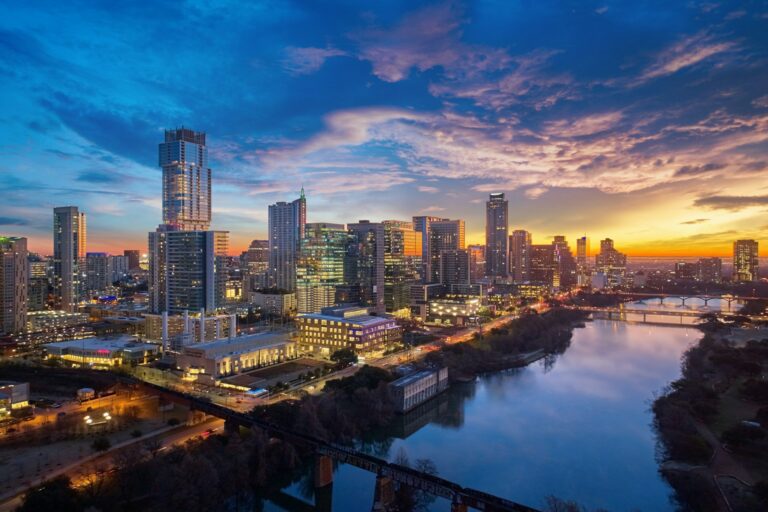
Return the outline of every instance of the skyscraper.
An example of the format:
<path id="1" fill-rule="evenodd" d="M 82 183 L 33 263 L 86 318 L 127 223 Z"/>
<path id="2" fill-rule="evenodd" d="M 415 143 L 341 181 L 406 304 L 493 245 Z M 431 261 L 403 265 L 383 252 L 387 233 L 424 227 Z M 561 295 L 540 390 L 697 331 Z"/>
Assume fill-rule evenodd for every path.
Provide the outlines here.
<path id="1" fill-rule="evenodd" d="M 86 269 L 85 290 L 90 294 L 96 295 L 105 291 L 107 287 L 111 284 L 109 272 L 108 255 L 102 252 L 88 252 L 86 255 Z"/>
<path id="2" fill-rule="evenodd" d="M 208 158 L 205 133 L 183 128 L 166 130 L 164 142 L 159 145 L 159 162 L 163 175 L 163 223 L 175 226 L 180 230 L 201 231 L 209 229 L 211 218 L 211 170 L 208 166 Z"/>
<path id="3" fill-rule="evenodd" d="M 429 226 L 431 222 L 448 221 L 449 219 L 439 217 L 427 216 L 415 216 L 412 218 L 415 232 L 420 233 L 422 248 L 422 259 L 420 275 L 423 283 L 429 283 L 431 279 L 432 273 L 431 269 L 432 261 L 430 257 L 429 242 Z"/>
<path id="4" fill-rule="evenodd" d="M 140 268 L 140 259 L 141 255 L 139 250 L 126 249 L 123 254 L 127 259 L 127 270 L 129 271 L 136 270 Z"/>
<path id="5" fill-rule="evenodd" d="M 465 249 L 450 250 L 442 251 L 440 261 L 440 274 L 441 280 L 440 284 L 444 285 L 446 289 L 450 289 L 452 285 L 466 285 L 470 284 L 469 262 L 469 252 Z"/>
<path id="6" fill-rule="evenodd" d="M 409 221 L 386 220 L 382 222 L 384 229 L 384 294 L 385 310 L 390 311 L 396 311 L 408 307 L 410 303 L 410 286 L 419 282 L 422 256 L 422 240 L 421 233 L 416 232 L 413 228 L 413 223 Z"/>
<path id="7" fill-rule="evenodd" d="M 712 258 L 702 258 L 698 260 L 697 269 L 697 277 L 698 281 L 706 283 L 722 283 L 722 259 L 714 257 Z"/>
<path id="8" fill-rule="evenodd" d="M 584 285 L 588 284 L 590 275 L 591 274 L 589 261 L 590 253 L 590 242 L 588 237 L 584 236 L 577 239 L 577 255 L 576 259 L 577 269 L 577 281 L 579 285 Z"/>
<path id="9" fill-rule="evenodd" d="M 486 263 L 485 258 L 485 246 L 481 245 L 468 245 L 470 279 L 471 283 L 476 283 L 481 281 L 485 276 L 485 267 Z"/>
<path id="10" fill-rule="evenodd" d="M 759 275 L 758 242 L 754 240 L 736 240 L 733 245 L 733 282 L 745 282 L 758 281 Z"/>
<path id="11" fill-rule="evenodd" d="M 352 237 L 348 258 L 347 271 L 347 282 L 359 285 L 361 304 L 373 307 L 377 313 L 384 313 L 386 309 L 384 296 L 385 284 L 385 228 L 383 223 L 373 223 L 366 220 L 362 220 L 357 223 L 348 224 L 348 230 Z"/>
<path id="12" fill-rule="evenodd" d="M 524 283 L 530 281 L 531 253 L 532 238 L 530 233 L 524 230 L 515 230 L 510 237 L 510 244 L 509 267 L 512 278 L 515 283 Z"/>
<path id="13" fill-rule="evenodd" d="M 565 237 L 561 235 L 555 236 L 552 244 L 554 248 L 554 256 L 557 268 L 556 286 L 566 291 L 577 284 L 577 265 Z"/>
<path id="14" fill-rule="evenodd" d="M 301 242 L 297 261 L 296 280 L 297 309 L 299 313 L 319 313 L 323 308 L 335 305 L 336 288 L 344 284 L 345 274 L 344 269 L 350 237 L 344 225 L 340 224 L 320 223 L 310 223 L 305 225 L 305 236 Z"/>
<path id="15" fill-rule="evenodd" d="M 296 283 L 296 262 L 301 240 L 305 237 L 306 211 L 306 199 L 302 188 L 299 198 L 289 203 L 279 202 L 269 206 L 268 215 L 269 255 L 270 260 L 269 271 L 276 287 L 284 290 L 295 291 Z"/>
<path id="16" fill-rule="evenodd" d="M 444 219 L 430 222 L 428 227 L 429 239 L 430 278 L 430 283 L 441 283 L 441 254 L 445 251 L 454 251 L 460 249 L 465 249 L 465 222 L 462 220 L 450 220 Z"/>
<path id="17" fill-rule="evenodd" d="M 534 283 L 546 285 L 552 287 L 559 285 L 557 270 L 557 263 L 555 257 L 555 246 L 552 244 L 529 245 L 530 254 L 529 267 L 529 281 Z"/>
<path id="18" fill-rule="evenodd" d="M 79 212 L 77 207 L 72 206 L 54 208 L 54 223 L 53 228 L 54 250 L 54 293 L 58 307 L 68 312 L 74 312 L 82 296 L 84 284 L 86 241 L 86 214 Z"/>
<path id="19" fill-rule="evenodd" d="M 508 201 L 504 200 L 504 193 L 492 193 L 486 204 L 486 276 L 493 278 L 506 278 L 508 273 L 507 270 L 508 248 Z"/>
<path id="20" fill-rule="evenodd" d="M 268 273 L 269 267 L 269 240 L 253 240 L 250 244 L 248 249 L 241 254 L 241 262 L 244 273 L 244 285 L 246 290 L 253 291 L 257 289 L 269 287 Z"/>
<path id="21" fill-rule="evenodd" d="M 616 250 L 612 239 L 607 238 L 600 241 L 600 253 L 596 255 L 596 261 L 595 270 L 606 277 L 606 286 L 613 287 L 622 285 L 626 274 L 626 255 Z"/>
<path id="22" fill-rule="evenodd" d="M 0 333 L 14 333 L 26 330 L 29 271 L 28 266 L 27 239 L 20 237 L 8 237 L 0 236 Z"/>

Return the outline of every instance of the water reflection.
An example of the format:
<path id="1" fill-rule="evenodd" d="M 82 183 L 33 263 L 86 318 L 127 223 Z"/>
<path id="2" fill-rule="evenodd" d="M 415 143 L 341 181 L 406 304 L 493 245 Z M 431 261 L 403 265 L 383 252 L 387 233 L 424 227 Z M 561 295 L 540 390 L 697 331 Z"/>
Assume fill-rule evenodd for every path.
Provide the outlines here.
<path id="1" fill-rule="evenodd" d="M 612 511 L 631 510 L 661 511 L 674 509 L 669 500 L 671 489 L 658 475 L 649 403 L 655 393 L 679 375 L 680 356 L 701 335 L 694 329 L 598 320 L 575 332 L 571 345 L 547 374 L 543 361 L 529 368 L 482 377 L 477 383 L 452 387 L 447 393 L 396 421 L 390 428 L 365 441 L 363 448 L 384 458 L 393 459 L 402 447 L 412 460 L 427 458 L 435 462 L 441 476 L 468 486 L 534 506 L 541 507 L 547 494 L 575 500 L 590 508 L 602 507 Z M 374 476 L 356 468 L 343 465 L 336 470 L 333 494 L 333 510 L 340 511 L 369 509 L 372 499 Z M 448 505 L 437 500 L 430 510 L 448 510 Z M 295 510 L 290 508 L 269 508 L 265 510 Z M 297 493 L 297 487 L 286 492 Z"/>

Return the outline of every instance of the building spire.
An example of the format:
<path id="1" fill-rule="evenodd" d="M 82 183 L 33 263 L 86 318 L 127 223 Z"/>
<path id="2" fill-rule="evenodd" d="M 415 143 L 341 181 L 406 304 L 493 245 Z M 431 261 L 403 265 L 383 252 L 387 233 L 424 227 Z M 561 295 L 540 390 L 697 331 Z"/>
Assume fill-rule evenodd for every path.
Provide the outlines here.
<path id="1" fill-rule="evenodd" d="M 300 193 L 300 199 L 305 199 L 305 194 L 303 184 L 302 185 Z"/>

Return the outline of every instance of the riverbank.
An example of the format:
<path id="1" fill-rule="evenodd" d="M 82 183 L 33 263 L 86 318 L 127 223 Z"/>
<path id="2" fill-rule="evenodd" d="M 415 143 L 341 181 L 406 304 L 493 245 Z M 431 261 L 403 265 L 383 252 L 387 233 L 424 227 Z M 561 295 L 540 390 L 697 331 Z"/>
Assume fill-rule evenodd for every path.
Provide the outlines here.
<path id="1" fill-rule="evenodd" d="M 760 331 L 738 329 L 733 332 L 725 326 L 712 324 L 707 326 L 702 339 L 683 356 L 682 377 L 671 384 L 653 403 L 655 423 L 662 449 L 662 472 L 676 492 L 679 503 L 683 506 L 703 511 L 768 509 L 768 369 L 768 340 L 744 339 Z"/>

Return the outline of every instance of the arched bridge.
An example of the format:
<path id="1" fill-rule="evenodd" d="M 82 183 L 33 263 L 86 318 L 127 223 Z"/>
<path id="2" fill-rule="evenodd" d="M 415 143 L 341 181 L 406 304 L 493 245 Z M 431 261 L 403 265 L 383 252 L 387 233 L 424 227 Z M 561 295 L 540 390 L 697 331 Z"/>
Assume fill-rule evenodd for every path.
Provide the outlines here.
<path id="1" fill-rule="evenodd" d="M 191 409 L 220 418 L 225 420 L 225 427 L 230 430 L 238 427 L 263 429 L 268 435 L 302 446 L 310 448 L 316 453 L 315 485 L 319 488 L 326 487 L 332 483 L 332 460 L 353 465 L 377 475 L 373 511 L 385 511 L 394 499 L 394 490 L 393 483 L 401 483 L 432 495 L 444 498 L 451 501 L 451 512 L 465 512 L 470 508 L 481 510 L 487 512 L 537 512 L 537 510 L 527 506 L 470 488 L 466 488 L 448 480 L 384 460 L 348 447 L 329 442 L 273 424 L 258 420 L 253 417 L 210 402 L 189 394 L 131 378 L 123 378 L 131 383 L 152 389 L 171 401 L 188 405 Z"/>
<path id="2" fill-rule="evenodd" d="M 643 300 L 650 299 L 659 299 L 662 305 L 666 299 L 679 299 L 684 307 L 687 301 L 696 299 L 702 301 L 704 305 L 708 305 L 709 301 L 714 300 L 722 300 L 727 302 L 729 306 L 734 302 L 745 301 L 764 300 L 768 299 L 760 297 L 727 295 L 705 294 L 686 294 L 662 293 L 627 292 L 616 292 L 617 295 L 631 299 Z"/>

